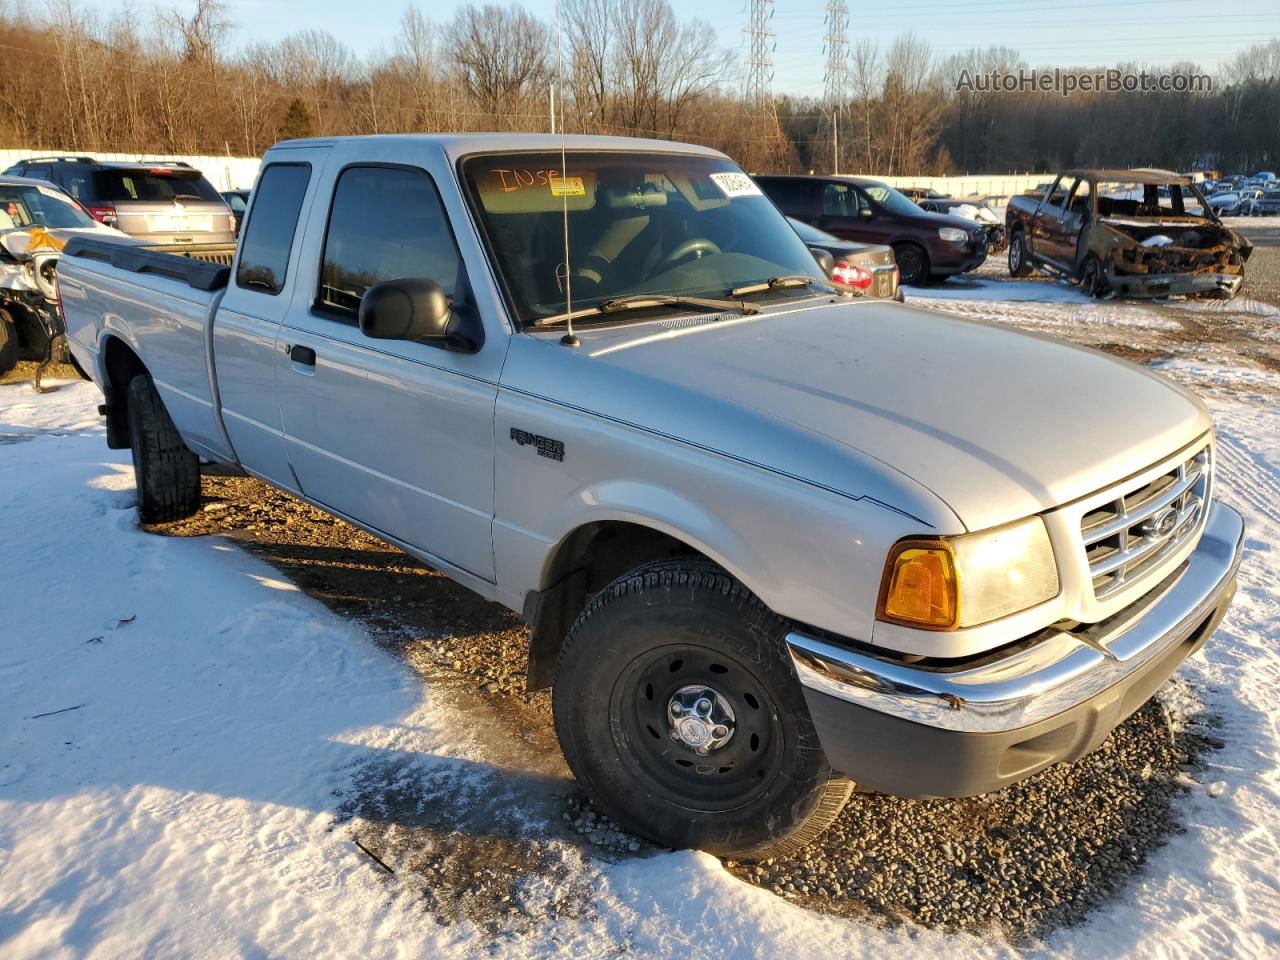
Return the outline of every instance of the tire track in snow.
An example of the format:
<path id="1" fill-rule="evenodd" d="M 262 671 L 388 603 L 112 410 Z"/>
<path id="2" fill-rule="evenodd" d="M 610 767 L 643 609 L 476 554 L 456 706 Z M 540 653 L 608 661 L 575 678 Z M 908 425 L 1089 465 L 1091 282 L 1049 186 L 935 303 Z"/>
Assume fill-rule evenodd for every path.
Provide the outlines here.
<path id="1" fill-rule="evenodd" d="M 1275 475 L 1258 464 L 1247 445 L 1225 433 L 1219 431 L 1217 448 L 1220 455 L 1218 466 L 1228 482 L 1229 491 L 1280 528 L 1280 482 Z"/>

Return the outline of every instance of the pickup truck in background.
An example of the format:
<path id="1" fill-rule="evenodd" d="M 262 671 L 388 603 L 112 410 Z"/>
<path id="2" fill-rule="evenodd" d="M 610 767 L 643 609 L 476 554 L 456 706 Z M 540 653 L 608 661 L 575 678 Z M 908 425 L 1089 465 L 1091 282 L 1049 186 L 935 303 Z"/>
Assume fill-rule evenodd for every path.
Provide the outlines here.
<path id="1" fill-rule="evenodd" d="M 1028 276 L 1036 267 L 1046 267 L 1079 282 L 1089 296 L 1161 297 L 1184 294 L 1215 299 L 1233 299 L 1243 282 L 1244 266 L 1252 251 L 1252 243 L 1221 223 L 1212 202 L 1206 201 L 1191 177 L 1151 170 L 1079 170 L 1060 174 L 1049 187 L 1011 198 L 1006 210 L 1009 273 L 1016 277 Z"/>
<path id="2" fill-rule="evenodd" d="M 384 538 L 529 621 L 529 687 L 551 687 L 556 730 L 571 769 L 595 803 L 624 828 L 659 842 L 748 859 L 794 852 L 833 821 L 854 783 L 916 797 L 987 793 L 1093 749 L 1213 633 L 1233 594 L 1243 532 L 1240 515 L 1213 499 L 1214 433 L 1206 408 L 1192 395 L 1149 371 L 1085 349 L 887 301 L 841 295 L 775 205 L 726 156 L 701 147 L 631 139 L 481 134 L 288 141 L 266 154 L 231 267 L 87 238 L 68 243 L 58 285 L 72 351 L 104 391 L 109 446 L 132 448 L 142 520 L 172 520 L 198 509 L 200 459 L 233 465 Z"/>

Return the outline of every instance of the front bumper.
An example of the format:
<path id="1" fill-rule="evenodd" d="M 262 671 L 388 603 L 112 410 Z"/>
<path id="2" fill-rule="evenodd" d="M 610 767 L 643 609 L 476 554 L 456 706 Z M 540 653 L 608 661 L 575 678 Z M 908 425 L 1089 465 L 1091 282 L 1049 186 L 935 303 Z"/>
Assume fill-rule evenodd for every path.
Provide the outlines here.
<path id="1" fill-rule="evenodd" d="M 1074 759 L 1095 749 L 1116 726 L 1136 711 L 1219 624 L 1233 595 L 1245 528 L 1238 512 L 1214 502 L 1199 544 L 1183 565 L 1139 601 L 1105 621 L 1071 631 L 1050 629 L 1032 643 L 1001 657 L 954 669 L 917 667 L 873 657 L 796 631 L 787 636 L 790 652 L 823 747 L 833 768 L 866 787 L 907 796 L 972 796 L 1002 788 L 1059 761 Z"/>
<path id="2" fill-rule="evenodd" d="M 1118 273 L 1110 277 L 1111 286 L 1119 296 L 1139 298 L 1156 298 L 1174 295 L 1212 295 L 1219 298 L 1230 299 L 1236 295 L 1244 279 L 1242 274 L 1209 273 L 1137 275 Z"/>

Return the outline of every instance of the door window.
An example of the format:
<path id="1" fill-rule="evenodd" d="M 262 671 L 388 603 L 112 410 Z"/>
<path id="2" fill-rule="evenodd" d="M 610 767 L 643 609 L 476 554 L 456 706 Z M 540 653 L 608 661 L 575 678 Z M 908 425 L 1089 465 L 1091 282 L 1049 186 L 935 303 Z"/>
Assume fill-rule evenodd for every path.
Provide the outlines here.
<path id="1" fill-rule="evenodd" d="M 828 183 L 824 185 L 822 212 L 824 216 L 852 218 L 858 216 L 859 198 L 855 189 L 848 184 Z"/>
<path id="2" fill-rule="evenodd" d="M 1092 191 L 1090 181 L 1080 177 L 1076 182 L 1069 204 L 1069 209 L 1072 216 L 1078 219 L 1086 218 L 1091 208 L 1092 200 Z"/>
<path id="3" fill-rule="evenodd" d="M 324 246 L 316 308 L 334 319 L 354 324 L 362 295 L 373 285 L 395 279 L 420 278 L 433 280 L 452 298 L 462 264 L 439 194 L 430 178 L 421 170 L 390 167 L 354 167 L 343 170 L 336 184 Z"/>
<path id="4" fill-rule="evenodd" d="M 237 286 L 276 295 L 283 289 L 291 250 L 301 208 L 312 171 L 309 164 L 270 164 L 260 177 L 258 197 L 241 242 L 240 258 L 236 278 Z"/>
<path id="5" fill-rule="evenodd" d="M 781 179 L 765 181 L 762 185 L 766 193 L 785 215 L 802 220 L 810 219 L 812 213 L 812 200 L 813 194 L 812 183 L 802 180 L 792 180 Z"/>

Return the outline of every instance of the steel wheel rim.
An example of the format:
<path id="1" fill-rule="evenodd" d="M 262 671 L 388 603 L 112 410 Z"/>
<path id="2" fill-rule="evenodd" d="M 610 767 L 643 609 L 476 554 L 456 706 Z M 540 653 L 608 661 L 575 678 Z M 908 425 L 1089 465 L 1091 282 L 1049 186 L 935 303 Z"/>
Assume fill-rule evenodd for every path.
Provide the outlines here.
<path id="1" fill-rule="evenodd" d="M 743 807 L 767 792 L 782 763 L 785 744 L 776 723 L 778 712 L 772 697 L 752 671 L 734 657 L 694 644 L 673 644 L 642 652 L 620 672 L 609 697 L 609 722 L 614 743 L 622 763 L 650 789 L 662 791 L 677 806 L 700 812 L 726 812 Z M 674 720 L 670 708 L 678 693 L 693 688 L 711 690 L 727 709 L 732 723 L 711 723 L 730 728 L 703 754 L 686 740 L 672 734 Z M 718 721 L 724 718 L 712 711 Z"/>
<path id="2" fill-rule="evenodd" d="M 920 256 L 912 250 L 904 250 L 899 263 L 901 282 L 906 283 L 913 283 L 917 282 L 923 269 L 923 265 Z M 902 259 L 906 262 L 908 269 L 903 269 Z"/>

